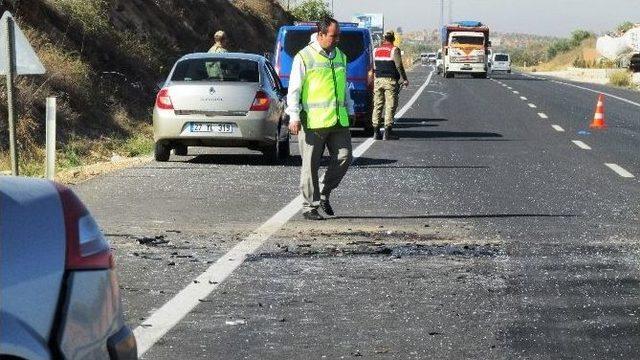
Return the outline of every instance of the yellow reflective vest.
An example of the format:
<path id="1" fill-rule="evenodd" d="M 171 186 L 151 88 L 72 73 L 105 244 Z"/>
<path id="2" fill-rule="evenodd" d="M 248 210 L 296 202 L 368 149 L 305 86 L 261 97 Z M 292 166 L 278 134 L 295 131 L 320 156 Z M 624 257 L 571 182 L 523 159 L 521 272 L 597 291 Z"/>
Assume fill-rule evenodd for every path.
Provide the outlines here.
<path id="1" fill-rule="evenodd" d="M 305 75 L 302 86 L 301 99 L 302 110 L 304 115 L 306 129 L 325 129 L 337 126 L 344 127 L 349 127 L 349 119 L 346 101 L 347 81 L 347 60 L 345 55 L 336 47 L 333 60 L 324 56 L 311 46 L 307 46 L 298 53 L 305 65 Z"/>

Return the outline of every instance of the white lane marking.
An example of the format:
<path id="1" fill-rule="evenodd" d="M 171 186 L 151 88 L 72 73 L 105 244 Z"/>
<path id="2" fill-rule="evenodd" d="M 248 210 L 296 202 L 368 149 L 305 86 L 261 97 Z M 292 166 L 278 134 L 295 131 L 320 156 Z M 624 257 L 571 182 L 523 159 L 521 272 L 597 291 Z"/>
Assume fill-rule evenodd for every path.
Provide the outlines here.
<path id="1" fill-rule="evenodd" d="M 563 82 L 561 81 L 553 80 L 551 81 L 555 83 L 573 87 L 588 91 L 599 94 L 603 94 L 611 98 L 636 106 L 640 107 L 640 103 L 635 102 L 606 92 L 599 91 L 584 87 L 568 83 Z"/>
<path id="2" fill-rule="evenodd" d="M 524 101 L 527 101 L 528 99 L 526 97 L 522 96 L 520 96 L 520 99 Z"/>
<path id="3" fill-rule="evenodd" d="M 503 88 L 504 87 L 507 87 L 509 85 L 502 83 Z"/>
<path id="4" fill-rule="evenodd" d="M 537 108 L 537 106 L 535 104 L 531 103 L 530 103 L 527 105 L 531 108 Z"/>
<path id="5" fill-rule="evenodd" d="M 161 307 L 152 314 L 139 326 L 133 330 L 137 342 L 138 356 L 142 356 L 146 352 L 159 340 L 176 325 L 199 304 L 201 299 L 206 298 L 244 262 L 246 256 L 254 252 L 286 223 L 302 209 L 302 198 L 300 194 L 287 205 L 229 251 Z M 434 70 L 432 70 L 426 81 L 403 108 L 397 113 L 396 118 L 400 117 L 406 113 L 431 81 Z M 354 161 L 364 153 L 374 142 L 373 138 L 369 138 L 357 147 L 353 152 Z"/>
<path id="6" fill-rule="evenodd" d="M 544 113 L 540 112 L 539 114 L 538 112 L 539 117 L 543 119 L 548 119 L 548 116 Z"/>
<path id="7" fill-rule="evenodd" d="M 605 165 L 622 177 L 627 178 L 634 178 L 635 176 L 620 166 L 614 163 L 605 163 Z"/>
<path id="8" fill-rule="evenodd" d="M 520 92 L 518 91 L 513 91 L 514 94 L 520 94 Z"/>
<path id="9" fill-rule="evenodd" d="M 405 106 L 399 110 L 395 116 L 396 119 L 402 117 L 411 107 L 419 97 L 426 87 L 427 87 L 431 80 L 434 73 L 434 70 L 432 70 L 425 82 L 417 91 Z"/>
<path id="10" fill-rule="evenodd" d="M 572 144 L 573 142 L 574 144 L 582 149 L 587 150 L 591 150 L 592 148 L 588 145 L 582 141 L 578 140 L 572 140 Z"/>
<path id="11" fill-rule="evenodd" d="M 507 89 L 512 90 L 513 88 L 509 86 L 507 86 Z"/>
<path id="12" fill-rule="evenodd" d="M 559 132 L 565 132 L 565 131 L 561 126 L 557 125 L 551 125 L 553 129 L 554 129 Z"/>

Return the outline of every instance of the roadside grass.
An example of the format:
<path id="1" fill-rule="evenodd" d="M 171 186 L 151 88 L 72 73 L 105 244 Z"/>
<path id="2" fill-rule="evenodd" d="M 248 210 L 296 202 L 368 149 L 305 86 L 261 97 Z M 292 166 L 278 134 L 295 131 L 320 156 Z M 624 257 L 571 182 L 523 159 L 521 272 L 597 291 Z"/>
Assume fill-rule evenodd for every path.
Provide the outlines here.
<path id="1" fill-rule="evenodd" d="M 73 136 L 56 151 L 56 172 L 72 169 L 100 162 L 109 162 L 115 157 L 129 158 L 150 155 L 154 145 L 151 126 L 141 127 L 133 136 L 126 138 L 112 138 L 104 137 L 100 139 L 94 140 Z M 39 177 L 44 177 L 46 156 L 44 145 L 39 147 L 31 146 L 27 150 L 18 152 L 19 170 L 22 176 Z M 0 172 L 5 173 L 10 172 L 10 159 L 8 151 L 3 151 L 0 155 Z"/>
<path id="2" fill-rule="evenodd" d="M 618 70 L 620 71 L 613 72 L 609 77 L 609 83 L 612 85 L 620 87 L 633 87 L 632 76 L 631 72 L 630 72 L 626 70 Z"/>

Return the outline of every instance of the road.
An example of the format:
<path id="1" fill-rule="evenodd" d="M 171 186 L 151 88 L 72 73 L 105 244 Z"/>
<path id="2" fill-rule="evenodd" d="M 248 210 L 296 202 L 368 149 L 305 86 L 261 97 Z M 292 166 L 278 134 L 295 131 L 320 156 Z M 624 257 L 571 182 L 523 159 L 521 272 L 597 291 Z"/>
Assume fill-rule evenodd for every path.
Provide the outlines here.
<path id="1" fill-rule="evenodd" d="M 152 163 L 93 179 L 75 188 L 97 218 L 114 247 L 127 320 L 136 331 L 144 359 L 197 358 L 224 359 L 334 359 L 359 357 L 381 359 L 472 358 L 477 359 L 640 358 L 640 225 L 640 181 L 640 164 L 640 95 L 633 91 L 561 82 L 522 74 L 497 75 L 488 80 L 467 78 L 445 79 L 432 74 L 432 68 L 420 66 L 410 72 L 411 86 L 401 94 L 402 117 L 397 120 L 399 141 L 371 142 L 355 131 L 353 141 L 360 151 L 345 180 L 331 198 L 338 217 L 323 222 L 307 222 L 295 211 L 300 162 L 295 142 L 293 158 L 283 166 L 262 166 L 260 154 L 238 149 L 197 149 L 196 155 L 172 158 L 170 163 Z M 587 89 L 606 92 L 606 131 L 589 131 L 597 94 Z"/>

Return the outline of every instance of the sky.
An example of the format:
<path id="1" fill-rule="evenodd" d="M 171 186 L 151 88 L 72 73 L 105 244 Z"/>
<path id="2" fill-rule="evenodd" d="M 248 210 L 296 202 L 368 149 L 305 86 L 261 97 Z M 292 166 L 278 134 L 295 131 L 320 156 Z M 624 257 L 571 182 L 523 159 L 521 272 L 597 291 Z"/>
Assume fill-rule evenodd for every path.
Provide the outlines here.
<path id="1" fill-rule="evenodd" d="M 625 21 L 640 23 L 640 0 L 445 0 L 445 19 L 448 19 L 449 2 L 452 2 L 452 20 L 478 20 L 490 26 L 495 32 L 513 32 L 557 36 L 566 36 L 575 29 L 584 29 L 600 33 L 612 30 L 619 24 Z M 385 13 L 385 27 L 390 28 L 402 27 L 404 31 L 408 31 L 439 28 L 440 19 L 440 0 L 333 0 L 334 12 L 337 19 L 341 21 L 350 20 L 353 13 Z M 330 5 L 332 0 L 326 0 Z M 297 0 L 291 0 L 292 4 Z"/>

